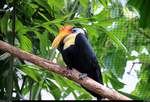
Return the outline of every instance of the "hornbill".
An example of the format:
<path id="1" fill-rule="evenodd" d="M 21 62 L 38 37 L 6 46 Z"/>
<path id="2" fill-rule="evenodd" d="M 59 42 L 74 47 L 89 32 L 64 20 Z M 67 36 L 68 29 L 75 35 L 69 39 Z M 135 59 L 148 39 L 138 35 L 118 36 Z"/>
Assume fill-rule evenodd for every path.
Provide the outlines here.
<path id="1" fill-rule="evenodd" d="M 96 58 L 96 56 L 91 46 L 91 45 L 88 40 L 87 37 L 86 31 L 84 29 L 70 26 L 65 26 L 60 29 L 58 36 L 56 36 L 56 37 L 52 43 L 52 48 L 58 48 L 58 49 L 62 55 L 64 61 L 67 66 L 67 68 L 71 69 L 74 68 L 78 70 L 78 71 L 82 73 L 81 78 L 86 75 L 98 82 L 102 84 L 103 84 L 102 77 L 100 69 L 100 67 Z M 98 99 L 99 99 L 103 98 L 99 95 L 89 90 L 82 86 L 85 89 Z"/>

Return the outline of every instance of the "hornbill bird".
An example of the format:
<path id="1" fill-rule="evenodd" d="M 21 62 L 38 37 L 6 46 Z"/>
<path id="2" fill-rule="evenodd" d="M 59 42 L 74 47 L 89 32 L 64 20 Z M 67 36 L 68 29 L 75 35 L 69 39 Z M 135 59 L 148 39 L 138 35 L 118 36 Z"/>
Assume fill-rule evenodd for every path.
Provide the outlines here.
<path id="1" fill-rule="evenodd" d="M 78 70 L 78 71 L 82 73 L 82 77 L 83 76 L 87 75 L 88 76 L 94 80 L 102 84 L 103 84 L 102 77 L 100 69 L 100 67 L 96 58 L 96 56 L 91 46 L 91 45 L 88 40 L 87 37 L 86 31 L 84 29 L 70 26 L 65 26 L 61 28 L 58 35 L 56 37 L 52 43 L 52 48 L 58 48 L 58 49 L 62 55 L 64 61 L 67 66 L 67 68 L 71 69 L 74 68 Z M 82 86 L 85 89 L 98 99 L 99 99 L 103 98 L 99 95 L 89 90 Z"/>

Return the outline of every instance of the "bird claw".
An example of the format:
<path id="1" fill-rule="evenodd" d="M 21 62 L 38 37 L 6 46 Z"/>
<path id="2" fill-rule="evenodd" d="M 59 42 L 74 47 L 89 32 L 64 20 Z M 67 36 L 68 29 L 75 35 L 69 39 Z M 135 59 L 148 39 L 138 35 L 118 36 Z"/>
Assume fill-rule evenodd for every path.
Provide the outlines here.
<path id="1" fill-rule="evenodd" d="M 87 73 L 80 73 L 79 75 L 79 79 L 83 79 L 83 78 L 87 77 Z"/>

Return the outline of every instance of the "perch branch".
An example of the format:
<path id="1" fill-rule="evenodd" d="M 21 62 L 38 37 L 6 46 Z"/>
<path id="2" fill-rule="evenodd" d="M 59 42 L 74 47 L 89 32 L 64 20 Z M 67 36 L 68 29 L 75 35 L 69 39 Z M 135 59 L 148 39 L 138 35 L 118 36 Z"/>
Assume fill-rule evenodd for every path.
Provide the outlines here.
<path id="1" fill-rule="evenodd" d="M 42 67 L 42 68 L 52 72 L 54 72 L 63 76 L 67 77 L 67 78 L 76 82 L 82 85 L 88 89 L 98 94 L 111 100 L 131 100 L 131 99 L 121 94 L 116 91 L 109 89 L 111 88 L 106 87 L 101 84 L 100 84 L 92 79 L 88 77 L 81 79 L 79 79 L 79 75 L 80 73 L 76 70 L 75 69 L 68 71 L 67 69 L 60 66 L 55 63 L 51 62 L 48 60 L 37 56 L 24 51 L 12 46 L 9 44 L 5 42 L 1 41 L 0 42 L 0 49 L 4 51 L 8 52 L 14 56 L 27 61 L 32 62 L 32 63 Z M 71 75 L 70 73 L 71 71 Z"/>

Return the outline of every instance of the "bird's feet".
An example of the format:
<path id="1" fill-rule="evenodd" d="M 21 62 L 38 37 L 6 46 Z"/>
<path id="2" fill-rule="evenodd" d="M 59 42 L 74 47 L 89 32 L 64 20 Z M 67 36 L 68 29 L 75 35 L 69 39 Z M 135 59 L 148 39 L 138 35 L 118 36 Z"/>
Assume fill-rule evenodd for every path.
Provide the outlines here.
<path id="1" fill-rule="evenodd" d="M 80 73 L 79 75 L 79 79 L 83 79 L 83 78 L 87 77 L 87 73 Z"/>

